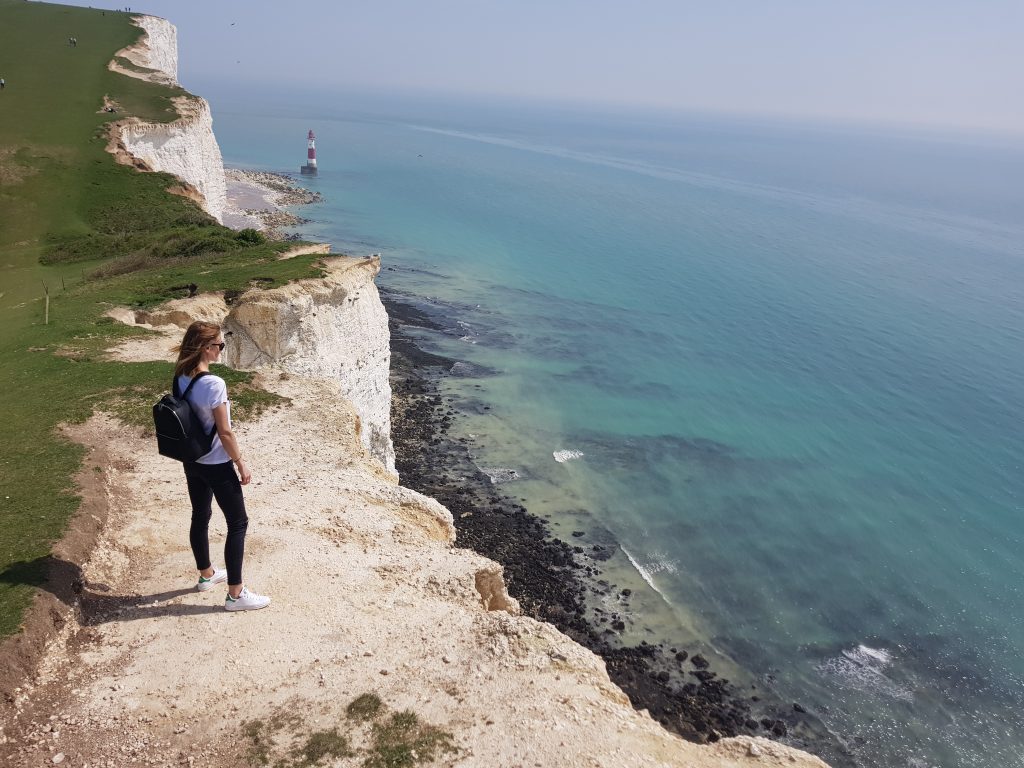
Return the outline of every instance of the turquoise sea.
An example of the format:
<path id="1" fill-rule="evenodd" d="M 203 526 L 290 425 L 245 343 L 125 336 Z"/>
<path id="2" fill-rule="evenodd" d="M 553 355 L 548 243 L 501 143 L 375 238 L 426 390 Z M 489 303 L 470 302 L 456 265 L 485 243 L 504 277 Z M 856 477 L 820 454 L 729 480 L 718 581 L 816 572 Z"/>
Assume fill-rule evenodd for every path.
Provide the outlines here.
<path id="1" fill-rule="evenodd" d="M 373 103 L 324 94 L 283 107 L 197 86 L 212 102 L 217 134 L 228 165 L 297 172 L 310 127 L 317 133 L 321 176 L 307 182 L 327 199 L 300 212 L 315 219 L 300 231 L 353 254 L 382 253 L 381 286 L 435 308 L 451 331 L 423 338 L 427 346 L 469 364 L 444 383 L 462 413 L 458 428 L 476 438 L 478 464 L 566 538 L 575 529 L 617 545 L 608 578 L 634 590 L 631 640 L 672 638 L 707 650 L 734 681 L 769 687 L 784 701 L 800 702 L 844 741 L 862 766 L 1013 768 L 1024 758 L 1024 141 L 683 115 L 607 114 L 513 104 Z"/>

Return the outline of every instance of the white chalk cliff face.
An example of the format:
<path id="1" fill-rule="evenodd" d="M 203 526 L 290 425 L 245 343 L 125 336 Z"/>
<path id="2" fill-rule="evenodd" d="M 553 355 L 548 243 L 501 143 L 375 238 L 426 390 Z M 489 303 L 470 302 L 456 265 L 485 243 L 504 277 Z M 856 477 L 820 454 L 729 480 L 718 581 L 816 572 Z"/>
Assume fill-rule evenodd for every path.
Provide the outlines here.
<path id="1" fill-rule="evenodd" d="M 177 84 L 178 61 L 177 48 L 177 34 L 176 27 L 165 19 L 151 16 L 138 16 L 133 18 L 133 22 L 147 33 L 140 43 L 117 52 L 137 66 L 155 70 L 167 78 L 166 82 Z"/>
<path id="2" fill-rule="evenodd" d="M 276 289 L 250 291 L 235 300 L 224 322 L 225 331 L 232 332 L 231 342 L 225 350 L 224 362 L 233 367 L 247 369 L 270 366 L 303 375 L 337 381 L 359 417 L 359 437 L 364 446 L 391 474 L 396 474 L 394 450 L 390 434 L 390 338 L 387 315 L 373 280 L 380 270 L 380 259 L 375 257 L 368 259 L 337 258 L 328 260 L 327 275 L 322 279 L 301 281 Z"/>
<path id="3" fill-rule="evenodd" d="M 226 199 L 226 184 L 221 153 L 212 129 L 212 117 L 208 102 L 196 97 L 182 97 L 174 101 L 182 118 L 168 124 L 157 124 L 138 121 L 127 124 L 122 128 L 122 140 L 127 151 L 154 170 L 172 173 L 196 189 L 202 197 L 202 207 L 219 222 L 222 222 Z"/>
<path id="4" fill-rule="evenodd" d="M 358 417 L 357 428 L 362 445 L 396 479 L 395 455 L 390 433 L 390 338 L 387 315 L 373 280 L 380 270 L 379 256 L 367 259 L 335 257 L 325 259 L 326 277 L 299 281 L 276 289 L 248 291 L 228 305 L 221 294 L 202 294 L 193 298 L 170 301 L 151 311 L 121 310 L 111 315 L 128 324 L 140 323 L 158 327 L 172 325 L 182 330 L 196 319 L 221 324 L 230 339 L 221 360 L 236 369 L 274 369 L 337 382 Z M 311 440 L 319 439 L 315 433 L 309 436 Z M 173 335 L 180 340 L 180 330 Z"/>
<path id="5" fill-rule="evenodd" d="M 226 199 L 226 183 L 221 152 L 213 131 L 210 107 L 204 99 L 189 95 L 174 100 L 181 118 L 168 124 L 150 123 L 136 119 L 123 120 L 119 124 L 124 149 L 152 170 L 170 173 L 180 178 L 199 193 L 202 208 L 222 223 Z M 123 67 L 112 61 L 110 68 L 125 75 L 172 85 L 177 83 L 177 29 L 166 20 L 148 16 L 136 17 L 135 22 L 147 32 L 137 44 L 121 50 L 117 54 L 137 65 L 154 71 L 142 73 Z"/>

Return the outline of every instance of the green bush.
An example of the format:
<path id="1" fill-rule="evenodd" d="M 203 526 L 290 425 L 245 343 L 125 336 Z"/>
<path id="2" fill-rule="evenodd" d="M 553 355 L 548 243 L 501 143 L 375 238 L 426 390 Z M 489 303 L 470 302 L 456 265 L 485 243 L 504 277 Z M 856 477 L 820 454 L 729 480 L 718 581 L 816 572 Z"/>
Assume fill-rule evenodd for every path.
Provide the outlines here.
<path id="1" fill-rule="evenodd" d="M 258 230 L 251 228 L 245 228 L 238 232 L 235 237 L 239 242 L 251 245 L 260 245 L 266 243 L 266 237 Z"/>

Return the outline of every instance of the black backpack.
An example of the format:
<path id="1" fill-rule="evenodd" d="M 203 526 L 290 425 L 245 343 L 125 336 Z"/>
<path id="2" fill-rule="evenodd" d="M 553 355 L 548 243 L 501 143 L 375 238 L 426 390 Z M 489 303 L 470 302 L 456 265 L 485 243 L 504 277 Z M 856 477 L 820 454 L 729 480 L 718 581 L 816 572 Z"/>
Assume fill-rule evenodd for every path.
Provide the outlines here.
<path id="1" fill-rule="evenodd" d="M 153 406 L 153 415 L 157 438 L 159 454 L 184 462 L 192 462 L 208 453 L 211 449 L 214 436 L 217 434 L 216 423 L 209 434 L 205 434 L 200 420 L 193 410 L 187 399 L 187 395 L 198 380 L 210 373 L 199 371 L 179 397 L 178 392 L 177 376 L 173 380 L 171 394 L 163 396 L 159 402 Z"/>

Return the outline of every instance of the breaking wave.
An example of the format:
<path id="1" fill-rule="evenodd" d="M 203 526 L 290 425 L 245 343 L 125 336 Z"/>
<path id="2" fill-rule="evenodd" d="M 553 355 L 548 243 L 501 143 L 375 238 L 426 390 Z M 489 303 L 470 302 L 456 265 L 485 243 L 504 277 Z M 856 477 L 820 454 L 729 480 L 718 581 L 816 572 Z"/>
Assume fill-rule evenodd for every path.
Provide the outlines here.
<path id="1" fill-rule="evenodd" d="M 840 655 L 829 659 L 818 666 L 818 671 L 827 676 L 835 678 L 843 685 L 863 692 L 881 695 L 908 702 L 913 700 L 912 691 L 894 681 L 885 674 L 885 670 L 893 664 L 894 657 L 890 651 L 875 648 L 859 643 L 855 648 L 841 650 Z"/>
<path id="2" fill-rule="evenodd" d="M 656 560 L 645 567 L 624 547 L 620 543 L 620 548 L 643 579 L 667 604 L 672 605 L 671 601 L 662 590 L 658 588 L 653 578 L 654 574 L 660 571 L 671 573 L 675 572 L 675 566 L 671 561 L 663 560 Z"/>
<path id="3" fill-rule="evenodd" d="M 479 469 L 489 477 L 492 484 L 498 484 L 511 481 L 518 479 L 520 475 L 518 471 L 512 468 L 490 467 L 480 467 Z"/>
<path id="4" fill-rule="evenodd" d="M 459 336 L 459 340 L 465 342 L 472 344 L 477 344 L 477 335 L 474 333 L 470 324 L 462 320 L 457 320 L 456 322 L 463 333 Z"/>
<path id="5" fill-rule="evenodd" d="M 585 455 L 582 451 L 574 450 L 555 450 L 552 455 L 556 462 L 563 463 L 581 458 Z"/>

